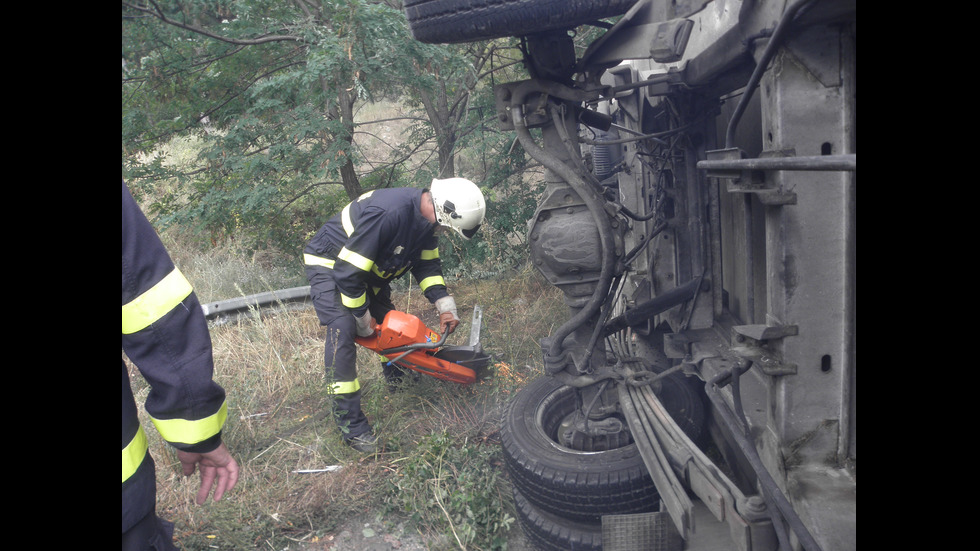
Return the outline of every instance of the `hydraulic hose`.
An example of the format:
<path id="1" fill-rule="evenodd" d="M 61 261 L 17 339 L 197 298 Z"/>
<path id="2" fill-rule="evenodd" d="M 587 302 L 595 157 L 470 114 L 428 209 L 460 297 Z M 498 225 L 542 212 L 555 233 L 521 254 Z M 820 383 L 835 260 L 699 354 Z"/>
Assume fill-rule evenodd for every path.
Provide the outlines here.
<path id="1" fill-rule="evenodd" d="M 729 149 L 734 148 L 735 132 L 738 124 L 754 92 L 774 55 L 778 49 L 787 30 L 799 11 L 816 0 L 801 0 L 787 8 L 780 20 L 777 24 L 760 60 L 752 73 L 741 98 L 735 109 L 727 127 L 725 147 Z"/>
<path id="2" fill-rule="evenodd" d="M 598 192 L 588 185 L 574 170 L 557 157 L 535 143 L 525 122 L 523 112 L 524 99 L 532 92 L 540 91 L 542 87 L 538 81 L 529 81 L 515 88 L 511 101 L 511 110 L 514 127 L 519 141 L 529 155 L 567 182 L 585 203 L 598 228 L 602 251 L 601 269 L 596 289 L 588 302 L 564 324 L 556 330 L 545 360 L 547 369 L 548 358 L 560 358 L 563 340 L 577 328 L 595 314 L 608 295 L 615 269 L 615 248 L 611 225 Z M 550 84 L 544 83 L 548 93 L 560 92 L 554 95 L 568 99 L 584 100 L 584 97 L 576 97 L 575 91 L 555 83 Z"/>

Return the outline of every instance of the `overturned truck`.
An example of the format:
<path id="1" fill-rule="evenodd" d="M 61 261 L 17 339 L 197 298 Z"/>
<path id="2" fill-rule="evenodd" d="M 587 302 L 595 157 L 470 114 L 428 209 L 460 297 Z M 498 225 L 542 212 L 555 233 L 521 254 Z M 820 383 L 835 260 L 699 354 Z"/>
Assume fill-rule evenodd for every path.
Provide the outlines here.
<path id="1" fill-rule="evenodd" d="M 530 79 L 495 86 L 500 127 L 514 131 L 524 151 L 546 167 L 546 188 L 528 228 L 533 264 L 563 292 L 571 318 L 541 343 L 547 376 L 529 384 L 511 402 L 503 419 L 502 444 L 523 529 L 539 548 L 555 550 L 846 550 L 856 548 L 856 307 L 855 0 L 404 0 L 405 12 L 417 40 L 445 44 L 519 35 Z M 581 55 L 573 47 L 571 29 L 591 24 L 607 29 Z"/>

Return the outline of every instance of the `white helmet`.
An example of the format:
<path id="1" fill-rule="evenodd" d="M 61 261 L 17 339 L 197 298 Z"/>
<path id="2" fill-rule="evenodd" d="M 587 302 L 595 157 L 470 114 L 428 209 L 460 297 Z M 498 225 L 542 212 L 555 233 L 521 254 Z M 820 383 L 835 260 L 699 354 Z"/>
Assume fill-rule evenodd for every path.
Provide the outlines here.
<path id="1" fill-rule="evenodd" d="M 433 179 L 430 190 L 434 205 L 437 223 L 455 230 L 465 239 L 469 240 L 474 236 L 483 221 L 485 213 L 485 202 L 484 197 L 479 187 L 469 180 L 462 178 L 450 178 L 446 179 Z"/>

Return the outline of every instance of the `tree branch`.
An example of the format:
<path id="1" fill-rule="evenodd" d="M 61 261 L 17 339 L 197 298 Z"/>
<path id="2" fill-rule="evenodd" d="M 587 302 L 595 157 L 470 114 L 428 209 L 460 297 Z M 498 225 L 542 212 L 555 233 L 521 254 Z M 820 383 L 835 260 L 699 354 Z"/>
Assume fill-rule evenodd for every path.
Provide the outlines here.
<path id="1" fill-rule="evenodd" d="M 150 15 L 169 25 L 196 33 L 217 40 L 231 44 L 240 45 L 253 45 L 274 42 L 292 41 L 297 42 L 304 41 L 301 37 L 289 35 L 273 35 L 252 39 L 237 39 L 224 36 L 214 33 L 208 30 L 197 26 L 179 22 L 168 18 L 155 0 L 148 0 L 153 7 L 153 9 L 143 6 L 132 4 L 127 2 L 123 2 L 124 5 L 136 11 Z"/>

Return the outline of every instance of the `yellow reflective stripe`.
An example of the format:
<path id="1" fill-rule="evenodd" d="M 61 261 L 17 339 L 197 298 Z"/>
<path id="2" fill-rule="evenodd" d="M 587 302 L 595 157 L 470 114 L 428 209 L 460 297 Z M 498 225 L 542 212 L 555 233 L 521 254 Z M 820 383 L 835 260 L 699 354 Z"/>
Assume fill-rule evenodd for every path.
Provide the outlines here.
<path id="1" fill-rule="evenodd" d="M 343 208 L 341 218 L 343 227 L 348 237 L 352 235 L 354 228 L 350 215 L 350 208 L 352 203 L 350 203 Z M 372 195 L 374 190 L 371 190 L 361 195 L 356 201 L 360 201 L 369 197 Z"/>
<path id="2" fill-rule="evenodd" d="M 351 204 L 347 204 L 342 211 L 342 217 L 341 215 L 342 224 L 347 235 L 349 237 L 353 234 L 354 228 L 351 220 L 349 211 Z"/>
<path id="3" fill-rule="evenodd" d="M 362 293 L 359 297 L 349 297 L 342 293 L 340 294 L 341 298 L 342 304 L 347 307 L 352 309 L 357 308 L 365 304 L 366 300 L 366 293 Z"/>
<path id="4" fill-rule="evenodd" d="M 373 261 L 362 256 L 344 247 L 338 255 L 338 258 L 347 262 L 364 271 L 370 271 L 374 265 Z"/>
<path id="5" fill-rule="evenodd" d="M 203 441 L 219 433 L 227 417 L 227 402 L 224 402 L 215 414 L 199 420 L 171 419 L 167 420 L 151 419 L 162 437 L 169 442 L 189 444 L 195 444 Z"/>
<path id="6" fill-rule="evenodd" d="M 308 254 L 304 253 L 304 261 L 306 265 L 322 266 L 328 268 L 333 269 L 335 262 L 333 259 L 329 259 Z"/>
<path id="7" fill-rule="evenodd" d="M 176 267 L 173 271 L 152 287 L 128 303 L 122 306 L 122 334 L 131 334 L 142 330 L 161 318 L 188 297 L 193 290 L 191 285 Z"/>
<path id="8" fill-rule="evenodd" d="M 419 284 L 421 290 L 424 291 L 430 287 L 437 284 L 445 286 L 445 279 L 441 276 L 432 276 L 422 280 Z"/>
<path id="9" fill-rule="evenodd" d="M 336 382 L 328 386 L 328 393 L 333 394 L 347 394 L 355 392 L 360 389 L 360 384 L 358 378 L 353 381 L 343 382 Z"/>
<path id="10" fill-rule="evenodd" d="M 146 455 L 148 448 L 148 444 L 146 436 L 141 426 L 139 426 L 136 434 L 129 444 L 122 449 L 122 482 L 128 480 L 136 471 L 142 463 Z"/>
<path id="11" fill-rule="evenodd" d="M 431 260 L 439 258 L 439 253 L 438 248 L 428 250 L 422 250 L 421 255 L 421 260 Z"/>

